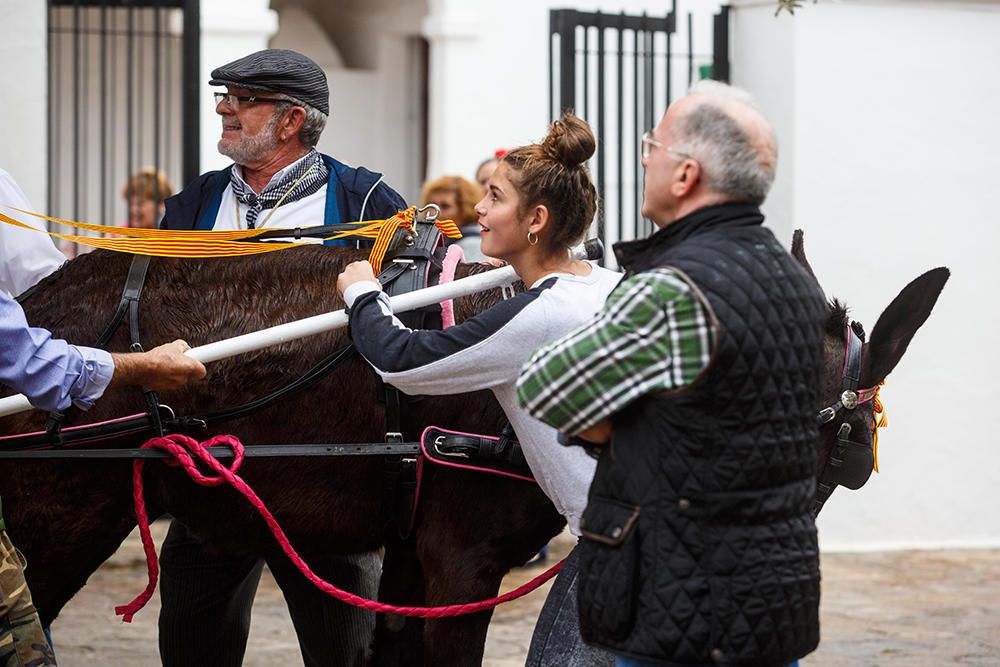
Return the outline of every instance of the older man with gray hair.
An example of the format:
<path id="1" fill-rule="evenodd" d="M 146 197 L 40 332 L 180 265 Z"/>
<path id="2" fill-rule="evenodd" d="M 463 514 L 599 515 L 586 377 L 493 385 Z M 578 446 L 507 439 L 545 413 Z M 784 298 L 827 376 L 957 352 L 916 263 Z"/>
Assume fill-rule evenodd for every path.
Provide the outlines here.
<path id="1" fill-rule="evenodd" d="M 600 455 L 581 526 L 578 585 L 581 628 L 585 641 L 616 653 L 618 665 L 791 665 L 818 644 L 819 569 L 816 531 L 810 509 L 815 490 L 815 408 L 819 400 L 826 303 L 819 287 L 764 227 L 760 209 L 774 178 L 777 149 L 773 130 L 745 92 L 714 82 L 704 82 L 670 107 L 658 126 L 641 138 L 645 171 L 643 214 L 661 228 L 649 238 L 616 244 L 615 253 L 627 275 L 592 322 L 536 352 L 521 373 L 518 398 L 529 413 L 560 430 L 566 443 L 585 445 Z"/>
<path id="2" fill-rule="evenodd" d="M 292 228 L 390 217 L 406 205 L 402 197 L 384 182 L 381 174 L 359 167 L 351 167 L 315 149 L 330 114 L 329 90 L 325 73 L 314 61 L 295 51 L 268 48 L 212 70 L 210 85 L 225 86 L 226 92 L 215 92 L 216 110 L 222 120 L 222 133 L 217 150 L 235 162 L 224 170 L 205 173 L 165 203 L 165 214 L 161 226 L 168 229 L 213 229 Z"/>
<path id="3" fill-rule="evenodd" d="M 268 48 L 212 70 L 210 84 L 226 88 L 215 93 L 216 111 L 221 116 L 222 134 L 217 149 L 235 162 L 225 169 L 204 174 L 166 202 L 163 228 L 217 230 L 307 227 L 390 217 L 407 206 L 401 196 L 383 182 L 382 175 L 360 167 L 351 167 L 315 149 L 331 110 L 326 74 L 314 61 L 295 51 Z M 162 663 L 169 667 L 200 665 L 239 667 L 245 654 L 252 604 L 264 562 L 258 556 L 231 556 L 207 552 L 200 537 L 174 520 L 163 546 L 160 559 L 161 570 L 160 650 Z M 310 667 L 362 664 L 371 641 L 375 615 L 344 604 L 320 592 L 287 562 L 269 564 L 287 602 L 305 664 Z M 376 553 L 347 556 L 329 555 L 309 563 L 318 574 L 342 588 L 371 599 L 376 594 L 380 563 Z"/>

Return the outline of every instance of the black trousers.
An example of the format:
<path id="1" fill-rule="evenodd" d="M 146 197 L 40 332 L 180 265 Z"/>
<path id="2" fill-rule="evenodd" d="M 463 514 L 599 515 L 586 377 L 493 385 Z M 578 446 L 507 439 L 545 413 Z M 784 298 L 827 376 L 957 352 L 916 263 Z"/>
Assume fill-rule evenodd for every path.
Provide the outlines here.
<path id="1" fill-rule="evenodd" d="M 241 667 L 245 654 L 253 601 L 264 563 L 256 558 L 236 558 L 207 553 L 179 522 L 173 520 L 160 553 L 160 589 L 162 605 L 159 620 L 159 645 L 162 664 L 166 667 L 192 667 L 196 665 L 211 665 L 215 667 Z M 286 600 L 306 667 L 351 667 L 362 664 L 369 651 L 375 624 L 374 613 L 346 605 L 317 589 L 288 562 L 272 566 L 272 572 Z M 376 553 L 329 557 L 309 564 L 318 575 L 339 587 L 370 599 L 375 599 L 381 565 Z"/>

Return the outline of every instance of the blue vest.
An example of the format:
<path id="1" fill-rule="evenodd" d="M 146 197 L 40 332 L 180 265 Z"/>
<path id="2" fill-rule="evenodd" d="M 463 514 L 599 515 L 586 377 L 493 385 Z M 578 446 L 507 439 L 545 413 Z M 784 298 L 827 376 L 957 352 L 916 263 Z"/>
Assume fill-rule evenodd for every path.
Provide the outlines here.
<path id="1" fill-rule="evenodd" d="M 384 182 L 379 183 L 381 176 L 362 167 L 354 168 L 346 165 L 329 156 L 320 154 L 329 170 L 324 220 L 313 224 L 329 225 L 360 220 L 363 216 L 369 219 L 386 218 L 407 207 L 403 198 Z M 187 229 L 212 230 L 220 207 L 223 193 L 230 182 L 230 167 L 219 171 L 209 172 L 198 177 L 181 192 L 165 201 L 165 214 L 160 226 L 165 229 Z M 339 240 L 325 242 L 329 245 L 356 246 L 356 241 Z"/>

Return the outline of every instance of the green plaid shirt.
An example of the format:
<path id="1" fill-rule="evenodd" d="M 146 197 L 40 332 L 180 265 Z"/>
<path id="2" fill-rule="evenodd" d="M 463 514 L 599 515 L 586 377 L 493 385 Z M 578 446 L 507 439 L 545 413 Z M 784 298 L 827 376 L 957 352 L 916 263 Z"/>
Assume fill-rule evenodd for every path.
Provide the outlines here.
<path id="1" fill-rule="evenodd" d="M 715 325 L 689 285 L 670 269 L 656 269 L 637 274 L 623 281 L 609 297 L 602 311 L 589 322 L 558 340 L 537 350 L 522 369 L 517 385 L 519 402 L 529 414 L 565 433 L 575 435 L 618 412 L 634 400 L 649 393 L 677 388 L 692 382 L 709 361 L 715 340 Z"/>

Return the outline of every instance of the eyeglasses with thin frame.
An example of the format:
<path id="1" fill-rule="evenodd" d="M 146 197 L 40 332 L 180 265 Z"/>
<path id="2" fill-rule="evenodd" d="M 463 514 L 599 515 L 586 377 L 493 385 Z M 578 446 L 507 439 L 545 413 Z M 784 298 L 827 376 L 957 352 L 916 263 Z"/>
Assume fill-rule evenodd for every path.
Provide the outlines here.
<path id="1" fill-rule="evenodd" d="M 216 106 L 224 101 L 231 110 L 238 111 L 241 103 L 292 103 L 290 100 L 278 98 L 261 97 L 254 95 L 245 96 L 222 92 L 215 92 L 214 95 Z"/>
<path id="2" fill-rule="evenodd" d="M 647 131 L 642 135 L 640 143 L 641 145 L 641 153 L 642 159 L 647 159 L 654 148 L 661 148 L 680 157 L 697 161 L 692 156 L 665 145 L 661 142 L 653 138 L 651 131 Z"/>

